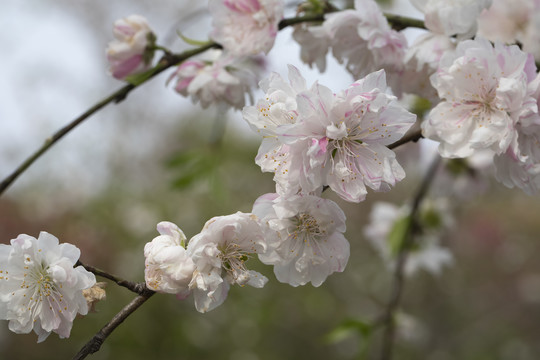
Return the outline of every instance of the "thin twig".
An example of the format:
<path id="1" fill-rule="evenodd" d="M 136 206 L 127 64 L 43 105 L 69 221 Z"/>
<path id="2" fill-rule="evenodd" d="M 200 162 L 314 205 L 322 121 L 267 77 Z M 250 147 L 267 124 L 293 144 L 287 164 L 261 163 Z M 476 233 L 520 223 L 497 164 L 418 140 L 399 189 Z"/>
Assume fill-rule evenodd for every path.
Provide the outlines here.
<path id="1" fill-rule="evenodd" d="M 384 328 L 382 341 L 381 360 L 389 360 L 392 358 L 395 330 L 394 314 L 400 304 L 404 283 L 404 270 L 408 252 L 414 240 L 414 236 L 416 225 L 416 218 L 420 204 L 425 197 L 430 186 L 435 176 L 438 167 L 441 161 L 440 155 L 436 155 L 436 157 L 431 164 L 417 192 L 414 197 L 405 235 L 398 252 L 396 266 L 394 270 L 394 274 L 391 295 L 384 313 L 378 321 Z"/>
<path id="2" fill-rule="evenodd" d="M 387 19 L 390 24 L 391 24 L 392 28 L 399 31 L 406 28 L 411 27 L 423 29 L 427 29 L 423 20 L 416 19 L 403 16 L 385 13 L 384 15 Z"/>
<path id="3" fill-rule="evenodd" d="M 73 360 L 81 360 L 98 351 L 105 340 L 124 320 L 136 310 L 152 296 L 156 293 L 148 289 L 145 292 L 135 298 L 118 313 L 99 331 L 95 334 L 91 340 L 87 342 L 79 352 L 74 356 Z"/>
<path id="4" fill-rule="evenodd" d="M 278 29 L 281 30 L 289 26 L 295 25 L 300 23 L 309 22 L 320 22 L 324 21 L 324 14 L 317 14 L 315 15 L 307 15 L 293 18 L 285 19 L 281 20 L 278 25 Z"/>
<path id="5" fill-rule="evenodd" d="M 389 145 L 388 146 L 389 149 L 394 149 L 406 143 L 411 142 L 416 142 L 423 137 L 421 130 L 420 129 L 409 133 L 404 136 L 399 140 Z"/>
<path id="6" fill-rule="evenodd" d="M 81 115 L 49 137 L 39 149 L 29 157 L 11 174 L 0 183 L 0 194 L 1 196 L 13 182 L 31 165 L 52 146 L 78 125 L 95 113 L 110 103 L 118 103 L 124 100 L 130 92 L 134 89 L 165 70 L 185 60 L 190 57 L 203 52 L 211 48 L 221 47 L 218 43 L 211 42 L 207 44 L 195 49 L 172 55 L 165 55 L 155 68 L 151 75 L 147 79 L 136 85 L 130 84 L 126 85 L 107 97 L 97 103 Z"/>
<path id="7" fill-rule="evenodd" d="M 138 283 L 126 280 L 108 273 L 102 270 L 96 268 L 92 266 L 87 265 L 77 260 L 76 266 L 83 266 L 85 269 L 94 274 L 110 280 L 114 282 L 120 286 L 124 287 L 140 295 L 144 294 L 147 290 L 147 289 L 144 283 Z"/>

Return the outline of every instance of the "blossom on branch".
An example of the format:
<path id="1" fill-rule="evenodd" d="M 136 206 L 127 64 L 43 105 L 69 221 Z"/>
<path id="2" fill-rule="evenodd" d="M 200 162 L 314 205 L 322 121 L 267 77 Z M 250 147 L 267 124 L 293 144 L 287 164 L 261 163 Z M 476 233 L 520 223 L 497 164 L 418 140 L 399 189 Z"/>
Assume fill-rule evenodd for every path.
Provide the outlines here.
<path id="1" fill-rule="evenodd" d="M 536 71 L 533 57 L 523 52 L 516 46 L 506 46 L 496 42 L 494 46 L 484 38 L 460 42 L 455 53 L 447 53 L 442 57 L 439 70 L 430 79 L 442 101 L 431 111 L 427 120 L 422 124 L 424 136 L 440 142 L 439 151 L 443 157 L 466 157 L 481 149 L 490 149 L 497 154 L 505 152 L 517 135 L 515 125 L 519 118 L 525 115 L 537 112 L 537 103 L 528 89 L 528 83 L 534 79 Z"/>
<path id="2" fill-rule="evenodd" d="M 526 52 L 533 54 L 538 61 L 540 58 L 540 2 L 536 0 L 493 0 L 493 5 L 486 11 L 482 13 L 478 20 L 478 34 L 492 41 L 499 41 L 505 43 L 514 43 L 518 42 L 522 44 L 522 49 Z"/>
<path id="3" fill-rule="evenodd" d="M 150 68 L 152 59 L 154 54 L 153 46 L 155 41 L 155 36 L 149 26 L 147 21 L 143 16 L 137 15 L 132 15 L 125 18 L 117 20 L 114 24 L 113 33 L 116 39 L 109 43 L 107 50 L 107 58 L 109 62 L 111 74 L 118 79 L 123 79 L 130 75 L 140 73 Z"/>
<path id="4" fill-rule="evenodd" d="M 428 29 L 437 34 L 443 34 L 447 36 L 453 36 L 457 35 L 458 39 L 464 39 L 471 38 L 476 34 L 478 18 L 484 9 L 489 9 L 493 0 L 410 0 L 416 7 L 425 14 L 425 24 Z"/>
<path id="5" fill-rule="evenodd" d="M 255 215 L 238 212 L 231 215 L 215 217 L 207 221 L 202 231 L 190 240 L 187 249 L 188 254 L 195 264 L 195 270 L 189 286 L 193 293 L 196 309 L 203 313 L 211 310 L 222 304 L 226 298 L 231 285 L 237 284 L 241 286 L 249 285 L 261 289 L 269 279 L 257 272 L 247 269 L 245 262 L 255 254 L 265 253 L 266 249 L 266 243 L 258 220 Z"/>
<path id="6" fill-rule="evenodd" d="M 181 64 L 171 78 L 176 78 L 175 90 L 183 96 L 191 96 L 193 103 L 199 102 L 204 109 L 215 103 L 224 103 L 237 109 L 242 108 L 245 104 L 246 93 L 251 99 L 251 90 L 256 84 L 260 77 L 260 73 L 264 70 L 264 62 L 261 58 L 249 57 L 238 59 L 224 53 L 220 50 L 209 50 L 204 58 L 187 60 Z"/>
<path id="7" fill-rule="evenodd" d="M 384 71 L 375 72 L 354 83 L 344 91 L 336 95 L 328 88 L 315 82 L 311 88 L 306 89 L 305 81 L 296 68 L 289 66 L 290 86 L 277 75 L 272 75 L 270 81 L 275 87 L 267 87 L 265 99 L 258 102 L 257 108 L 249 107 L 244 110 L 244 117 L 254 129 L 265 137 L 257 155 L 257 162 L 264 171 L 274 172 L 279 194 L 318 193 L 326 184 L 347 201 L 358 202 L 364 200 L 367 186 L 377 191 L 387 191 L 406 175 L 396 160 L 394 152 L 385 147 L 401 138 L 415 121 L 415 116 L 407 111 L 396 102 L 396 98 L 385 93 L 386 83 Z"/>
<path id="8" fill-rule="evenodd" d="M 161 235 L 153 239 L 152 242 L 146 244 L 144 248 L 145 262 L 145 280 L 148 288 L 158 292 L 177 294 L 178 299 L 183 299 L 190 294 L 189 286 L 195 267 L 193 262 L 185 250 L 186 237 L 180 228 L 176 225 L 172 223 L 163 221 L 157 225 L 157 230 Z"/>
<path id="9" fill-rule="evenodd" d="M 331 45 L 331 39 L 330 34 L 326 26 L 322 25 L 313 25 L 309 23 L 303 23 L 294 27 L 294 30 L 292 36 L 295 41 L 300 45 L 301 49 L 300 57 L 303 62 L 306 63 L 312 68 L 314 63 L 320 72 L 324 72 L 326 69 L 326 57 Z"/>
<path id="10" fill-rule="evenodd" d="M 63 338 L 69 337 L 73 321 L 78 313 L 84 315 L 88 313 L 88 305 L 82 291 L 91 287 L 96 283 L 95 276 L 81 266 L 74 267 L 80 255 L 80 249 L 69 243 L 60 244 L 56 237 L 46 232 L 41 232 L 38 239 L 22 233 L 15 239 L 11 240 L 11 245 L 0 244 L 0 319 L 9 320 L 9 329 L 16 333 L 28 333 L 33 330 L 38 336 L 38 342 L 43 342 L 53 331 Z"/>
<path id="11" fill-rule="evenodd" d="M 430 77 L 438 70 L 440 60 L 445 53 L 455 51 L 456 43 L 449 37 L 442 35 L 429 32 L 419 36 L 407 50 L 404 60 L 404 67 L 399 74 L 399 81 L 394 81 L 392 88 L 395 95 L 399 96 L 403 93 L 413 94 L 427 99 L 435 105 L 439 100 L 437 92 L 430 82 Z"/>
<path id="12" fill-rule="evenodd" d="M 389 72 L 399 72 L 402 68 L 407 42 L 404 35 L 391 29 L 380 8 L 374 0 L 355 0 L 355 9 L 346 10 L 328 14 L 322 25 L 310 26 L 306 24 L 296 26 L 293 36 L 301 47 L 301 59 L 311 65 L 315 63 L 320 70 L 324 71 L 326 63 L 325 56 L 330 46 L 334 57 L 341 63 L 345 63 L 346 69 L 357 79 L 382 68 Z"/>
<path id="13" fill-rule="evenodd" d="M 350 246 L 343 234 L 346 230 L 345 215 L 338 205 L 333 201 L 310 195 L 296 195 L 291 197 L 283 198 L 276 194 L 265 194 L 257 199 L 253 207 L 253 213 L 257 215 L 265 226 L 264 231 L 268 246 L 267 250 L 259 255 L 259 259 L 266 264 L 274 265 L 274 273 L 279 281 L 295 286 L 304 285 L 309 282 L 314 286 L 319 287 L 331 273 L 344 271 L 350 254 Z"/>
<path id="14" fill-rule="evenodd" d="M 279 74 L 273 73 L 267 78 L 260 81 L 260 88 L 265 92 L 265 96 L 257 101 L 256 106 L 246 106 L 243 110 L 243 116 L 253 130 L 264 137 L 255 160 L 256 164 L 260 166 L 263 172 L 273 172 L 278 194 L 296 194 L 300 189 L 309 187 L 311 181 L 304 176 L 310 171 L 303 171 L 302 150 L 303 146 L 298 144 L 292 145 L 285 144 L 279 137 L 278 128 L 296 123 L 299 117 L 297 97 L 300 93 L 308 91 L 306 82 L 296 67 L 288 65 L 288 83 Z M 296 142 L 303 142 L 307 144 L 305 139 L 297 139 Z"/>
<path id="15" fill-rule="evenodd" d="M 516 124 L 516 129 L 517 135 L 512 143 L 506 152 L 495 157 L 494 162 L 496 170 L 496 178 L 506 186 L 512 188 L 515 186 L 521 189 L 525 192 L 530 195 L 537 193 L 540 188 L 540 115 L 532 109 L 528 112 L 522 112 Z M 540 100 L 540 75 L 537 75 L 535 79 L 529 83 L 528 91 L 536 101 Z"/>
<path id="16" fill-rule="evenodd" d="M 261 53 L 267 54 L 273 46 L 278 30 L 278 24 L 283 16 L 284 5 L 282 0 L 210 0 L 209 7 L 213 20 L 213 30 L 211 34 L 211 38 L 222 45 L 225 50 L 234 56 L 257 55 Z"/>

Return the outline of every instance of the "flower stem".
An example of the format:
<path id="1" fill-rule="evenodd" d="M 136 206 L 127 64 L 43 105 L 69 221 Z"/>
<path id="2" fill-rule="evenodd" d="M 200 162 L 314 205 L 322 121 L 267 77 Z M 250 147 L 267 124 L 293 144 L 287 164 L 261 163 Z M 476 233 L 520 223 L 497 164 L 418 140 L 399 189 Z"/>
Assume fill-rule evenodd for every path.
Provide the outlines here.
<path id="1" fill-rule="evenodd" d="M 383 314 L 380 319 L 380 324 L 383 328 L 382 348 L 380 360 L 391 360 L 392 357 L 395 333 L 395 322 L 394 315 L 400 303 L 405 281 L 404 270 L 409 250 L 413 244 L 417 225 L 416 217 L 421 203 L 425 197 L 434 178 L 437 170 L 441 161 L 441 157 L 437 154 L 435 158 L 432 162 L 414 197 L 411 212 L 408 218 L 407 230 L 398 252 L 396 266 L 394 272 L 392 288 L 389 301 Z"/>
<path id="2" fill-rule="evenodd" d="M 144 294 L 147 290 L 145 283 L 138 283 L 126 280 L 123 279 L 96 268 L 82 263 L 79 260 L 76 264 L 84 267 L 85 269 L 94 274 L 110 280 L 114 282 L 118 285 L 126 288 L 140 295 Z"/>

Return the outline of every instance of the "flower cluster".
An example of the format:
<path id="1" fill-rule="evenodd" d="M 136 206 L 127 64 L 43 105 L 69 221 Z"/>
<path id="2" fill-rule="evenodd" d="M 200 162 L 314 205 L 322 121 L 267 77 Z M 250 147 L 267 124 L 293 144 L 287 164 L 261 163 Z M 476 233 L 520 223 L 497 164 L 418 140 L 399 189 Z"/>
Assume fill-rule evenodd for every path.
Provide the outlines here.
<path id="1" fill-rule="evenodd" d="M 509 187 L 517 186 L 529 193 L 536 192 L 540 160 L 538 146 L 538 128 L 540 121 L 538 114 L 539 83 L 533 57 L 523 52 L 516 46 L 506 46 L 497 42 L 493 45 L 484 38 L 460 42 L 455 52 L 446 54 L 442 57 L 438 72 L 432 76 L 431 80 L 442 101 L 433 108 L 423 126 L 424 136 L 440 142 L 439 151 L 443 157 L 467 157 L 479 151 L 490 150 L 496 155 L 495 162 L 498 179 Z"/>
<path id="2" fill-rule="evenodd" d="M 295 67 L 289 65 L 289 84 L 276 73 L 260 85 L 267 95 L 258 102 L 256 106 L 244 108 L 244 118 L 254 130 L 264 136 L 256 161 L 263 171 L 274 172 L 279 195 L 289 195 L 299 193 L 319 193 L 326 184 L 345 200 L 355 202 L 365 200 L 367 186 L 377 191 L 386 191 L 406 176 L 395 158 L 395 154 L 386 146 L 402 137 L 415 121 L 415 116 L 407 111 L 397 103 L 395 97 L 386 94 L 385 72 L 381 70 L 368 75 L 349 86 L 346 90 L 336 94 L 326 87 L 317 83 L 308 89 L 304 79 Z"/>
<path id="3" fill-rule="evenodd" d="M 389 72 L 396 72 L 402 69 L 407 42 L 404 35 L 391 29 L 380 8 L 374 0 L 355 0 L 355 9 L 336 12 L 326 15 L 326 19 L 322 25 L 313 26 L 301 25 L 296 27 L 293 37 L 302 46 L 301 59 L 311 65 L 315 63 L 322 72 L 325 68 L 325 57 L 330 47 L 335 58 L 341 63 L 345 63 L 346 69 L 357 79 L 382 68 Z"/>
<path id="4" fill-rule="evenodd" d="M 273 45 L 278 29 L 278 24 L 283 16 L 283 2 L 279 0 L 210 0 L 209 7 L 214 27 L 210 37 L 219 43 L 224 50 L 209 50 L 197 59 L 191 59 L 180 64 L 169 80 L 176 79 L 175 90 L 183 96 L 190 96 L 194 103 L 199 102 L 203 108 L 220 103 L 240 110 L 245 104 L 246 94 L 251 100 L 251 92 L 260 78 L 260 73 L 264 70 L 265 62 L 258 54 L 269 52 Z M 113 31 L 116 40 L 111 42 L 107 50 L 107 56 L 112 74 L 115 78 L 131 80 L 128 76 L 147 71 L 152 65 L 155 49 L 164 49 L 156 45 L 156 37 L 150 29 L 147 20 L 139 15 L 133 15 L 116 21 Z"/>
<path id="5" fill-rule="evenodd" d="M 201 312 L 207 312 L 222 304 L 226 298 L 231 285 L 237 284 L 242 286 L 247 285 L 260 288 L 267 282 L 267 278 L 257 272 L 247 269 L 245 263 L 254 254 L 260 254 L 266 252 L 266 244 L 258 219 L 255 215 L 237 212 L 231 215 L 211 218 L 205 225 L 202 231 L 191 239 L 185 248 L 185 234 L 175 224 L 168 222 L 162 222 L 157 225 L 158 231 L 161 235 L 146 244 L 144 253 L 146 260 L 145 278 L 147 286 L 151 289 L 159 292 L 176 294 L 178 299 L 183 299 L 193 293 L 197 310 Z"/>
<path id="6" fill-rule="evenodd" d="M 439 142 L 439 153 L 446 158 L 464 158 L 487 153 L 498 180 L 509 187 L 518 187 L 531 194 L 540 190 L 540 79 L 533 57 L 515 45 L 503 45 L 500 41 L 522 41 L 524 48 L 539 57 L 540 2 L 521 0 L 515 10 L 507 0 L 489 0 L 410 0 L 424 15 L 427 32 L 417 38 L 409 48 L 404 34 L 392 29 L 375 0 L 354 0 L 354 9 L 327 13 L 323 22 L 296 24 L 292 37 L 301 45 L 301 60 L 323 72 L 326 68 L 326 57 L 329 50 L 357 81 L 337 93 L 316 82 L 309 86 L 298 69 L 289 64 L 287 80 L 275 72 L 258 83 L 265 95 L 252 106 L 245 106 L 264 69 L 263 55 L 272 49 L 285 6 L 281 0 L 209 0 L 213 29 L 209 35 L 219 46 L 178 65 L 169 79 L 177 92 L 206 108 L 218 102 L 242 111 L 243 119 L 263 138 L 254 162 L 265 172 L 272 172 L 277 192 L 262 195 L 255 201 L 251 213 L 238 213 L 209 219 L 200 233 L 188 240 L 178 225 L 162 221 L 156 226 L 160 235 L 144 246 L 146 286 L 153 291 L 176 295 L 179 300 L 192 295 L 198 312 L 209 312 L 224 302 L 232 285 L 263 288 L 269 279 L 246 266 L 255 255 L 263 264 L 272 265 L 277 280 L 296 287 L 308 284 L 318 287 L 333 273 L 345 271 L 351 248 L 345 236 L 346 216 L 336 202 L 321 197 L 327 188 L 347 202 L 364 202 L 369 188 L 375 191 L 388 191 L 406 176 L 390 145 L 403 137 L 417 119 L 396 100 L 407 92 L 429 99 L 433 106 L 421 127 L 424 137 Z M 10 330 L 19 333 L 35 332 L 41 342 L 52 332 L 68 338 L 76 314 L 85 315 L 93 303 L 105 295 L 92 274 L 76 264 L 80 254 L 74 245 L 60 244 L 54 236 L 42 231 L 38 239 L 21 234 L 8 245 L 0 245 L 0 319 L 8 320 Z M 150 70 L 155 50 L 165 50 L 164 62 L 177 58 L 156 43 L 156 37 L 143 16 L 133 15 L 114 22 L 114 38 L 106 51 L 112 76 L 137 84 L 134 75 Z M 450 251 L 440 246 L 441 233 L 453 224 L 445 201 L 424 201 L 415 215 L 415 243 L 404 269 L 407 276 L 420 268 L 436 273 L 453 260 Z M 364 233 L 391 268 L 395 265 L 395 254 L 411 227 L 411 209 L 386 203 L 376 203 Z M 329 5 L 314 1 L 299 10 Z M 483 38 L 477 35 L 478 17 Z M 503 25 L 494 30 L 494 21 Z"/>
<path id="7" fill-rule="evenodd" d="M 44 341 L 53 331 L 63 338 L 69 337 L 73 321 L 78 314 L 86 315 L 88 311 L 88 305 L 82 291 L 92 287 L 96 281 L 95 276 L 87 271 L 81 266 L 74 267 L 80 255 L 79 249 L 69 243 L 60 244 L 56 237 L 46 232 L 41 232 L 38 239 L 21 233 L 16 239 L 11 240 L 11 245 L 0 244 L 0 319 L 9 321 L 9 329 L 16 333 L 28 333 L 33 330 L 38 336 L 38 342 Z"/>

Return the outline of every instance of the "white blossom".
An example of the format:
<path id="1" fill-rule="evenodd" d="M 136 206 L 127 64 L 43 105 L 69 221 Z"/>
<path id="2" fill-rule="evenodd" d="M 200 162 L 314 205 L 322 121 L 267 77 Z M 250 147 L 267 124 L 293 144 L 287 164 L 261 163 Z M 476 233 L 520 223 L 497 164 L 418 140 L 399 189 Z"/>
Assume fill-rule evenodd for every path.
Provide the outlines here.
<path id="1" fill-rule="evenodd" d="M 297 96 L 301 93 L 308 91 L 306 82 L 296 67 L 289 65 L 288 70 L 289 82 L 285 81 L 279 74 L 273 73 L 267 78 L 260 82 L 260 88 L 265 92 L 265 96 L 257 101 L 256 106 L 248 106 L 243 109 L 243 116 L 254 131 L 263 136 L 262 142 L 255 160 L 263 172 L 274 172 L 277 190 L 281 194 L 296 194 L 302 186 L 306 187 L 311 182 L 303 176 L 310 171 L 303 171 L 304 164 L 302 151 L 303 146 L 299 145 L 294 147 L 284 143 L 279 137 L 278 128 L 296 123 L 299 117 L 297 101 Z M 296 142 L 302 142 L 306 144 L 309 140 L 302 139 L 290 140 Z"/>
<path id="2" fill-rule="evenodd" d="M 334 13 L 328 14 L 323 25 L 330 36 L 333 54 L 340 63 L 346 62 L 346 69 L 357 79 L 382 68 L 390 72 L 401 70 L 407 44 L 404 35 L 391 29 L 381 10 L 374 0 L 355 0 L 355 10 L 346 10 Z"/>
<path id="3" fill-rule="evenodd" d="M 303 23 L 294 27 L 294 30 L 292 36 L 295 41 L 300 45 L 301 49 L 300 57 L 303 62 L 308 64 L 312 68 L 314 63 L 320 72 L 324 72 L 326 69 L 326 57 L 331 45 L 332 40 L 328 31 L 327 26 L 319 25 L 312 25 L 308 23 Z"/>
<path id="4" fill-rule="evenodd" d="M 441 142 L 438 150 L 443 157 L 466 157 L 481 149 L 490 149 L 499 154 L 506 151 L 516 136 L 515 124 L 520 116 L 536 111 L 536 102 L 530 95 L 528 84 L 535 75 L 535 67 L 533 58 L 524 53 L 516 46 L 505 46 L 496 42 L 494 47 L 485 39 L 465 40 L 458 45 L 455 53 L 446 53 L 441 60 L 439 71 L 432 76 L 431 80 L 442 101 L 430 112 L 428 120 L 423 123 L 423 132 L 425 137 Z"/>
<path id="5" fill-rule="evenodd" d="M 489 39 L 493 41 L 497 41 L 510 43 L 515 41 L 523 36 L 523 30 L 526 28 L 531 16 L 535 11 L 537 0 L 493 0 L 491 7 L 482 13 L 478 19 L 478 35 Z"/>
<path id="6" fill-rule="evenodd" d="M 267 251 L 259 254 L 259 259 L 266 264 L 274 265 L 274 273 L 279 281 L 295 286 L 304 285 L 310 281 L 314 287 L 320 286 L 331 273 L 343 271 L 347 263 L 350 253 L 350 246 L 343 234 L 346 230 L 345 215 L 338 205 L 332 201 L 309 195 L 297 195 L 281 199 L 278 194 L 265 194 L 257 199 L 253 207 L 253 213 L 257 215 L 265 226 L 265 235 L 268 245 Z"/>
<path id="7" fill-rule="evenodd" d="M 395 158 L 395 153 L 385 146 L 400 139 L 415 121 L 415 116 L 407 111 L 397 103 L 396 98 L 385 93 L 386 88 L 385 73 L 382 69 L 355 82 L 344 91 L 334 96 L 329 89 L 321 85 L 315 86 L 316 90 L 303 93 L 298 98 L 298 111 L 303 121 L 280 129 L 283 139 L 298 137 L 310 139 L 307 149 L 303 143 L 291 143 L 291 147 L 303 146 L 305 155 L 303 170 L 311 173 L 303 176 L 311 180 L 311 187 L 302 187 L 303 192 L 311 192 L 326 184 L 345 200 L 355 202 L 364 201 L 367 186 L 377 191 L 387 191 L 406 175 Z"/>
<path id="8" fill-rule="evenodd" d="M 72 244 L 65 243 L 60 244 L 56 237 L 46 232 L 41 232 L 38 239 L 22 233 L 15 239 L 11 240 L 11 245 L 0 244 L 0 319 L 9 320 L 9 329 L 16 333 L 28 333 L 33 330 L 38 336 L 38 342 L 44 341 L 53 331 L 63 338 L 69 337 L 73 321 L 78 313 L 84 315 L 88 313 L 88 305 L 82 291 L 93 286 L 96 281 L 95 276 L 80 266 L 74 267 L 80 255 L 80 250 Z"/>
<path id="9" fill-rule="evenodd" d="M 257 157 L 257 162 L 264 171 L 274 172 L 278 193 L 284 196 L 299 193 L 319 193 L 324 185 L 328 185 L 347 201 L 360 202 L 366 197 L 366 185 L 377 191 L 385 191 L 406 176 L 396 160 L 394 152 L 385 147 L 401 138 L 415 121 L 415 116 L 396 103 L 396 98 L 385 93 L 386 84 L 384 71 L 375 72 L 352 84 L 348 89 L 336 95 L 328 88 L 316 83 L 307 90 L 304 80 L 296 68 L 289 66 L 289 84 L 277 75 L 272 75 L 267 83 L 263 83 L 266 94 L 265 99 L 259 101 L 257 107 L 244 108 L 244 117 L 256 131 L 265 136 Z"/>
<path id="10" fill-rule="evenodd" d="M 476 33 L 477 29 L 477 20 L 483 10 L 490 7 L 492 0 L 410 0 L 416 7 L 425 14 L 425 23 L 427 28 L 435 33 L 451 36 L 458 35 L 459 40 L 473 37 Z"/>
<path id="11" fill-rule="evenodd" d="M 207 312 L 222 304 L 226 298 L 231 284 L 237 284 L 241 286 L 248 285 L 259 288 L 263 287 L 268 279 L 261 274 L 246 268 L 246 261 L 254 254 L 266 252 L 266 243 L 258 220 L 255 215 L 238 212 L 231 215 L 215 217 L 208 221 L 201 232 L 190 240 L 187 248 L 188 254 L 196 265 L 193 277 L 189 286 L 194 296 L 196 309 L 200 312 Z"/>
<path id="12" fill-rule="evenodd" d="M 139 73 L 146 70 L 151 66 L 150 62 L 153 55 L 153 50 L 147 48 L 155 39 L 146 19 L 142 16 L 138 15 L 132 15 L 125 18 L 117 20 L 114 24 L 113 33 L 116 39 L 109 43 L 107 50 L 107 58 L 109 62 L 111 74 L 118 79 L 123 79 L 129 75 Z"/>
<path id="13" fill-rule="evenodd" d="M 148 288 L 154 291 L 175 294 L 180 299 L 187 297 L 190 293 L 189 286 L 195 267 L 194 263 L 188 255 L 185 249 L 186 237 L 180 228 L 175 224 L 168 222 L 160 222 L 157 226 L 157 230 L 161 235 L 155 238 L 144 246 L 145 264 L 145 280 Z"/>
<path id="14" fill-rule="evenodd" d="M 278 24 L 283 16 L 284 5 L 282 0 L 210 0 L 209 7 L 212 16 L 214 29 L 211 34 L 212 39 L 222 45 L 226 51 L 235 56 L 257 55 L 263 52 L 267 54 L 273 46 L 278 30 Z"/>
<path id="15" fill-rule="evenodd" d="M 496 170 L 496 178 L 506 186 L 512 188 L 515 186 L 521 189 L 525 192 L 530 195 L 537 193 L 540 188 L 540 117 L 538 113 L 534 111 L 522 112 L 516 124 L 516 128 L 517 136 L 506 152 L 495 157 L 494 162 Z M 540 75 L 537 75 L 535 79 L 529 83 L 529 92 L 537 102 L 540 98 Z"/>
<path id="16" fill-rule="evenodd" d="M 392 84 L 393 93 L 398 96 L 402 93 L 414 94 L 427 99 L 436 104 L 439 100 L 435 89 L 430 82 L 430 77 L 439 69 L 439 61 L 445 53 L 454 51 L 456 47 L 456 43 L 450 38 L 444 35 L 428 32 L 418 37 L 408 49 L 404 59 L 404 67 L 400 73 L 399 82 L 395 81 L 396 85 Z"/>
<path id="17" fill-rule="evenodd" d="M 256 84 L 265 65 L 261 59 L 253 58 L 238 59 L 214 49 L 207 52 L 206 56 L 200 59 L 193 59 L 183 62 L 171 78 L 176 78 L 175 90 L 184 96 L 191 96 L 193 103 L 199 102 L 204 109 L 215 103 L 223 103 L 240 110 L 245 104 L 246 94 L 251 98 L 251 90 Z"/>

